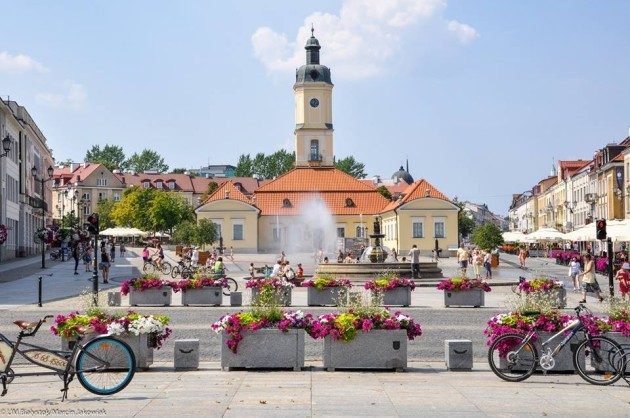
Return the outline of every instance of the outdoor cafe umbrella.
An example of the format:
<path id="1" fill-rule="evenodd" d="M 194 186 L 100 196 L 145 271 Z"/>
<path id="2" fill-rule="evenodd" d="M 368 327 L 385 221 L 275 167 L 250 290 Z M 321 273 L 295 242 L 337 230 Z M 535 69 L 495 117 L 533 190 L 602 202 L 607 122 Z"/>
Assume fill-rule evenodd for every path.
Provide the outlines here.
<path id="1" fill-rule="evenodd" d="M 525 235 L 525 239 L 532 241 L 538 242 L 553 241 L 560 241 L 565 239 L 564 234 L 554 228 L 542 228 L 529 234 Z"/>
<path id="2" fill-rule="evenodd" d="M 102 231 L 99 234 L 103 236 L 120 237 L 129 237 L 140 236 L 144 237 L 148 234 L 136 228 L 116 227 L 114 228 L 109 228 Z"/>
<path id="3" fill-rule="evenodd" d="M 519 231 L 510 231 L 506 232 L 503 232 L 502 235 L 504 242 L 510 243 L 514 242 L 518 243 L 519 242 L 523 242 L 525 239 L 525 234 Z"/>

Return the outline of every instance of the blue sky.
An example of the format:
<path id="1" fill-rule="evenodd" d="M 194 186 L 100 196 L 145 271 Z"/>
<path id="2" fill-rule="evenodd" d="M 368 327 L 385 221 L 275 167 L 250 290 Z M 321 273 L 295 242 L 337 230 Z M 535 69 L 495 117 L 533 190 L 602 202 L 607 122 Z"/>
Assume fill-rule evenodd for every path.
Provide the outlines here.
<path id="1" fill-rule="evenodd" d="M 333 117 L 336 156 L 353 155 L 365 164 L 369 175 L 390 176 L 407 157 L 414 178 L 425 178 L 449 196 L 487 203 L 493 211 L 506 213 L 511 194 L 526 190 L 551 171 L 552 159 L 589 158 L 595 149 L 627 137 L 630 124 L 630 24 L 630 1 L 573 1 L 521 2 L 416 0 L 272 1 L 219 1 L 106 1 L 6 2 L 3 6 L 3 35 L 0 45 L 0 93 L 25 105 L 49 140 L 56 159 L 82 159 L 89 145 L 111 143 L 122 145 L 128 154 L 149 147 L 163 154 L 171 167 L 198 167 L 210 163 L 235 163 L 240 153 L 269 152 L 293 146 L 293 69 L 303 61 L 303 43 L 312 21 L 322 45 L 321 62 L 331 67 L 334 87 Z"/>

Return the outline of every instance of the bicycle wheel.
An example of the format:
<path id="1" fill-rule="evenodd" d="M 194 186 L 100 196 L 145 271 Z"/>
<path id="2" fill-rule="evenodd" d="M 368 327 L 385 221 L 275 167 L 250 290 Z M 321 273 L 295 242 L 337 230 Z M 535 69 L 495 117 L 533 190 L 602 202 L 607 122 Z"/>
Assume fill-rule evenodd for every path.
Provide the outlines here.
<path id="1" fill-rule="evenodd" d="M 493 372 L 499 377 L 504 380 L 512 382 L 516 382 L 524 380 L 531 376 L 535 370 L 538 360 L 538 355 L 536 349 L 531 341 L 524 342 L 526 336 L 518 334 L 505 334 L 496 339 L 489 348 L 488 355 L 488 362 Z"/>
<path id="2" fill-rule="evenodd" d="M 588 382 L 595 385 L 609 385 L 614 383 L 619 380 L 626 366 L 626 360 L 623 349 L 615 341 L 603 336 L 592 336 L 582 342 L 575 351 L 573 361 L 576 370 L 581 377 Z"/>
<path id="3" fill-rule="evenodd" d="M 181 277 L 184 279 L 188 279 L 192 277 L 194 273 L 192 269 L 184 267 L 181 272 Z"/>
<path id="4" fill-rule="evenodd" d="M 231 292 L 236 292 L 238 289 L 238 284 L 235 279 L 226 277 L 229 286 L 228 288 L 224 288 L 223 293 L 224 295 L 229 296 Z"/>
<path id="5" fill-rule="evenodd" d="M 87 343 L 77 357 L 76 366 L 78 380 L 85 389 L 97 395 L 110 395 L 118 392 L 125 388 L 131 381 L 135 372 L 135 356 L 127 344 L 112 337 L 101 337 Z"/>
<path id="6" fill-rule="evenodd" d="M 161 267 L 161 271 L 164 275 L 168 276 L 171 274 L 172 268 L 171 264 L 167 262 L 163 261 L 162 260 Z"/>
<path id="7" fill-rule="evenodd" d="M 174 280 L 175 279 L 181 274 L 181 270 L 179 266 L 174 266 L 171 271 L 171 276 Z"/>
<path id="8" fill-rule="evenodd" d="M 146 273 L 151 273 L 155 271 L 155 267 L 154 267 L 153 263 L 147 262 L 145 262 L 143 266 L 143 272 Z"/>

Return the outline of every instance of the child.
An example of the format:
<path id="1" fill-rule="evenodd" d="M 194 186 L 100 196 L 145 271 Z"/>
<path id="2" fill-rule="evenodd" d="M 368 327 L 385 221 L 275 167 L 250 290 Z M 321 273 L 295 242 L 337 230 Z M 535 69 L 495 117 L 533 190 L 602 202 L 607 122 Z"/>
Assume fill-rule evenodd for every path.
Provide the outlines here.
<path id="1" fill-rule="evenodd" d="M 630 263 L 625 262 L 622 267 L 617 273 L 615 277 L 620 282 L 619 286 L 622 300 L 626 299 L 630 292 Z"/>
<path id="2" fill-rule="evenodd" d="M 254 262 L 250 263 L 249 272 L 250 277 L 253 278 L 255 277 L 255 273 Z"/>
<path id="3" fill-rule="evenodd" d="M 301 263 L 298 263 L 297 266 L 296 277 L 298 278 L 302 278 L 304 275 L 304 271 Z"/>
<path id="4" fill-rule="evenodd" d="M 581 266 L 576 257 L 573 257 L 571 263 L 570 261 L 569 270 L 569 277 L 571 277 L 573 282 L 573 291 L 575 292 L 579 292 L 580 290 L 579 276 L 581 272 Z"/>

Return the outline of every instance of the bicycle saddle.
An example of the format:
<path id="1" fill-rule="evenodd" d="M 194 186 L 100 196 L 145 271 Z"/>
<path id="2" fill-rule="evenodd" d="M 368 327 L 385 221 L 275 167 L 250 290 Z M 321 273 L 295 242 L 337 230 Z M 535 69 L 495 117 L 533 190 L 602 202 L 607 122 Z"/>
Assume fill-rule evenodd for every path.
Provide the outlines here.
<path id="1" fill-rule="evenodd" d="M 14 321 L 14 324 L 24 330 L 36 327 L 37 325 L 37 323 L 24 321 L 25 320 L 16 320 L 18 321 Z"/>

